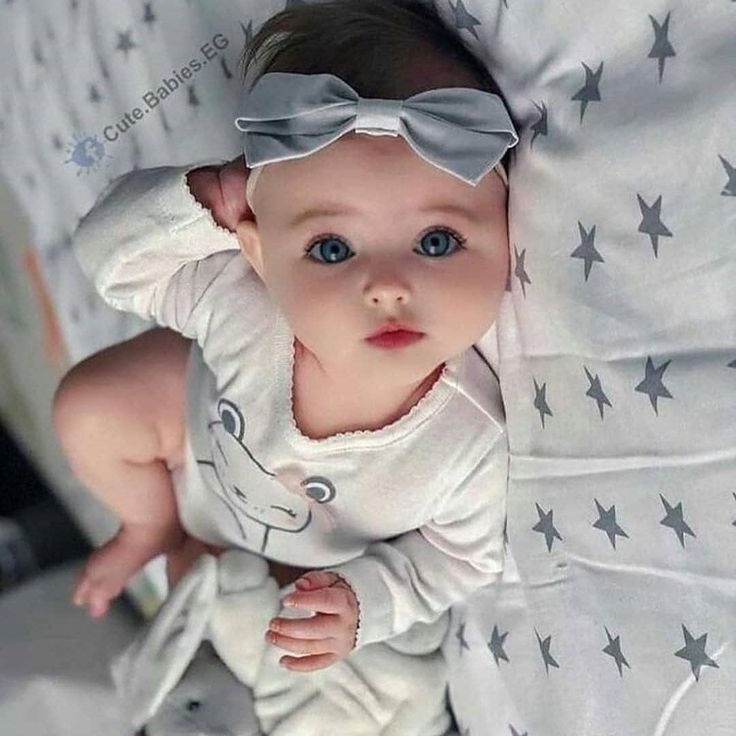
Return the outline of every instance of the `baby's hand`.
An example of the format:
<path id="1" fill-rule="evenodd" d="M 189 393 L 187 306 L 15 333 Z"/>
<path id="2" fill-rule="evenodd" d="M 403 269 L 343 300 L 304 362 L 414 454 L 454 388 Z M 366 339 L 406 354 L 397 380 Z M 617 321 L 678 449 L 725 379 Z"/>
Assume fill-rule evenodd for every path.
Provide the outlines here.
<path id="1" fill-rule="evenodd" d="M 252 219 L 253 215 L 246 201 L 246 187 L 249 171 L 245 165 L 243 155 L 222 166 L 210 166 L 194 169 L 187 174 L 187 180 L 191 193 L 198 202 L 211 211 L 213 218 L 217 224 L 234 232 L 237 225 L 242 219 Z"/>
<path id="2" fill-rule="evenodd" d="M 315 611 L 317 615 L 310 618 L 276 618 L 271 621 L 266 636 L 267 641 L 281 648 L 299 655 L 309 655 L 296 657 L 286 656 L 281 658 L 280 664 L 288 669 L 305 672 L 326 668 L 343 658 L 354 648 L 358 622 L 358 602 L 354 592 L 344 580 L 334 573 L 318 571 L 309 571 L 295 581 L 296 591 L 285 597 L 284 604 L 293 601 L 294 607 Z"/>

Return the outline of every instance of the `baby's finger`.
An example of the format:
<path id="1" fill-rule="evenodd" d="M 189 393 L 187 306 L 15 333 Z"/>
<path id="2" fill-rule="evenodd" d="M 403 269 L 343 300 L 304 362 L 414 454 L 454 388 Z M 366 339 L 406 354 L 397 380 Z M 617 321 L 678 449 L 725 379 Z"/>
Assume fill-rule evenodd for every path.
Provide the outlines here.
<path id="1" fill-rule="evenodd" d="M 78 578 L 75 584 L 72 597 L 73 604 L 80 607 L 85 605 L 88 595 L 90 587 L 90 584 L 83 572 Z"/>
<path id="2" fill-rule="evenodd" d="M 270 643 L 278 647 L 287 651 L 302 655 L 311 654 L 315 655 L 327 653 L 334 653 L 336 647 L 333 639 L 327 639 L 309 640 L 289 637 L 269 630 L 266 634 L 266 640 Z"/>
<path id="3" fill-rule="evenodd" d="M 283 604 L 288 607 L 300 608 L 317 612 L 336 614 L 344 614 L 349 608 L 346 590 L 341 588 L 333 587 L 331 588 L 323 588 L 312 591 L 295 591 L 287 595 L 283 600 Z"/>
<path id="4" fill-rule="evenodd" d="M 294 583 L 301 590 L 315 589 L 328 587 L 334 583 L 338 578 L 332 573 L 328 573 L 315 570 L 304 574 Z"/>
<path id="5" fill-rule="evenodd" d="M 319 613 L 312 617 L 295 619 L 287 618 L 274 618 L 269 623 L 270 630 L 290 637 L 315 640 L 333 637 L 339 634 L 344 625 L 340 623 L 339 617 L 331 614 L 323 614 Z"/>
<path id="6" fill-rule="evenodd" d="M 341 658 L 335 654 L 323 654 L 300 657 L 283 656 L 278 663 L 290 670 L 305 672 L 309 672 L 325 668 L 333 664 Z"/>

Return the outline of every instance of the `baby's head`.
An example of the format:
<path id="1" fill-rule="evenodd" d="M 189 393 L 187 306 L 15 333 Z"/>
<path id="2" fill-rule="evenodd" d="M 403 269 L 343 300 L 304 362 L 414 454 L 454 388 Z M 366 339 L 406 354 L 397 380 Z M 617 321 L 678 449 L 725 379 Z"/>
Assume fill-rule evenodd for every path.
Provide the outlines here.
<path id="1" fill-rule="evenodd" d="M 474 186 L 430 163 L 416 153 L 402 136 L 370 135 L 350 131 L 314 154 L 267 164 L 260 172 L 250 200 L 255 220 L 243 220 L 237 229 L 242 249 L 285 316 L 297 339 L 327 367 L 382 377 L 388 368 L 400 384 L 420 379 L 479 340 L 496 319 L 509 267 L 505 183 L 497 170 L 491 170 Z M 265 73 L 332 74 L 348 83 L 361 98 L 402 99 L 440 87 L 469 87 L 501 95 L 486 69 L 444 27 L 441 20 L 425 5 L 407 0 L 330 0 L 322 3 L 298 6 L 271 17 L 248 44 L 243 57 L 244 75 Z M 398 350 L 375 348 L 365 339 L 388 321 L 404 322 L 425 335 L 421 340 Z"/>

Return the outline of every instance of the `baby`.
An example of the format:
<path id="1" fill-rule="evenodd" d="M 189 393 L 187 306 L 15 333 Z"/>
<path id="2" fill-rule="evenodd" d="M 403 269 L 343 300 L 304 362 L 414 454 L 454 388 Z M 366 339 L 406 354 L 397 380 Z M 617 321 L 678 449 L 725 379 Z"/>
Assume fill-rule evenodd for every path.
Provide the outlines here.
<path id="1" fill-rule="evenodd" d="M 364 646 L 386 642 L 419 624 L 437 621 L 449 606 L 499 577 L 502 571 L 507 449 L 498 381 L 476 344 L 493 328 L 509 269 L 506 211 L 507 181 L 501 158 L 519 140 L 490 76 L 426 7 L 406 0 L 340 0 L 292 8 L 268 20 L 251 42 L 244 67 L 268 44 L 270 54 L 245 98 L 236 124 L 243 132 L 249 210 L 230 231 L 193 196 L 196 177 L 212 170 L 199 164 L 134 171 L 112 182 L 80 225 L 73 244 L 81 265 L 109 305 L 157 322 L 193 340 L 191 346 L 157 330 L 93 356 L 71 370 L 56 392 L 54 424 L 73 471 L 121 518 L 120 531 L 91 556 L 73 598 L 98 617 L 143 563 L 180 546 L 185 532 L 213 550 L 237 547 L 259 554 L 298 577 L 288 602 L 318 614 L 309 619 L 276 618 L 262 637 L 292 654 L 281 661 L 289 669 L 309 671 L 327 667 Z"/>

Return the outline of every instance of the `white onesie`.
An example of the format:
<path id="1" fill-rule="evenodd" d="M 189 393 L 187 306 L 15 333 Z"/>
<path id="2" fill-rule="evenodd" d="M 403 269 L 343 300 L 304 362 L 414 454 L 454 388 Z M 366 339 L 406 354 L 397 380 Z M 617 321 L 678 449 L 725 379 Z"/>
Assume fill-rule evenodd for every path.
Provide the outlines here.
<path id="1" fill-rule="evenodd" d="M 507 444 L 499 386 L 493 370 L 476 345 L 448 362 L 433 387 L 407 414 L 380 430 L 347 432 L 316 440 L 304 436 L 295 425 L 291 403 L 294 334 L 240 249 L 236 235 L 214 223 L 211 213 L 193 198 L 186 183 L 186 173 L 204 163 L 182 167 L 161 167 L 131 172 L 111 182 L 79 226 L 72 244 L 79 263 L 107 303 L 172 329 L 194 340 L 187 368 L 186 465 L 175 485 L 182 524 L 192 535 L 217 545 L 243 548 L 288 565 L 334 571 L 350 583 L 360 603 L 360 622 L 356 648 L 400 634 L 417 622 L 432 622 L 453 603 L 501 576 L 506 502 Z"/>

